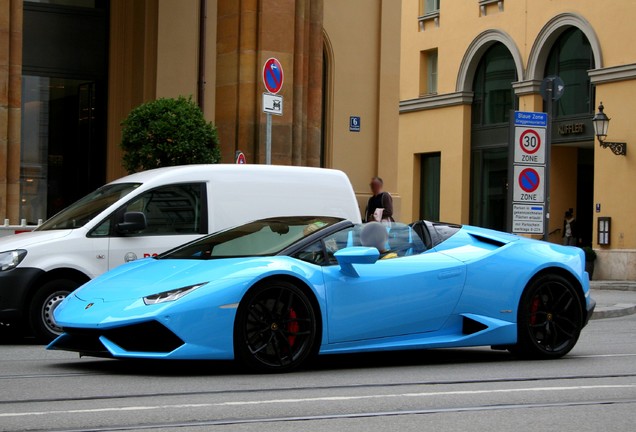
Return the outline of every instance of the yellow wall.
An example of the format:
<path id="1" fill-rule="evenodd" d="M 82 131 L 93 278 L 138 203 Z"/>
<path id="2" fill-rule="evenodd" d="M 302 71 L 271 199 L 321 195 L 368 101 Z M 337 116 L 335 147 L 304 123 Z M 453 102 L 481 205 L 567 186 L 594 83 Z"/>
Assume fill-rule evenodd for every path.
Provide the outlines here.
<path id="1" fill-rule="evenodd" d="M 440 220 L 444 220 L 467 223 L 468 219 L 470 159 L 470 109 L 466 106 L 454 106 L 440 109 L 404 114 L 400 117 L 399 158 L 398 172 L 400 173 L 399 188 L 402 199 L 402 213 L 404 221 L 417 219 L 419 215 L 419 167 L 417 160 L 419 154 L 441 152 L 441 173 Z"/>
<path id="2" fill-rule="evenodd" d="M 636 97 L 636 81 L 627 82 L 609 83 L 598 87 L 596 97 L 598 101 L 602 101 L 605 107 L 605 113 L 611 118 L 607 141 L 614 141 L 627 142 L 627 156 L 616 156 L 608 149 L 601 149 L 596 143 L 595 152 L 595 175 L 594 202 L 601 204 L 601 211 L 594 216 L 612 216 L 611 249 L 636 249 L 636 192 L 633 187 L 636 183 L 636 134 L 633 118 L 634 101 Z M 596 238 L 596 220 L 594 237 Z"/>
<path id="3" fill-rule="evenodd" d="M 399 210 L 398 179 L 396 168 L 398 116 L 396 108 L 398 103 L 400 40 L 399 30 L 400 11 L 394 2 L 378 0 L 324 0 L 324 31 L 333 55 L 332 64 L 328 65 L 333 80 L 330 94 L 327 121 L 331 135 L 326 140 L 332 144 L 328 166 L 344 170 L 350 178 L 363 210 L 369 195 L 369 181 L 372 176 L 379 175 L 385 180 L 385 189 L 393 195 L 396 206 Z M 349 116 L 361 117 L 361 132 L 349 132 Z"/>

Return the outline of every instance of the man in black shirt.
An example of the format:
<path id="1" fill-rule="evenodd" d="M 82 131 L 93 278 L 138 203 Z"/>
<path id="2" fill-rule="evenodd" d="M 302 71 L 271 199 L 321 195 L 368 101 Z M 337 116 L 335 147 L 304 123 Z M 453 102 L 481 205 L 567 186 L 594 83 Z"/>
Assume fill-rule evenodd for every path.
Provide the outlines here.
<path id="1" fill-rule="evenodd" d="M 391 195 L 387 192 L 383 192 L 383 180 L 378 176 L 372 178 L 370 185 L 373 196 L 369 198 L 367 208 L 365 214 L 365 218 L 366 222 L 370 222 L 374 221 L 378 222 L 387 221 L 394 221 L 393 216 L 393 204 Z"/>

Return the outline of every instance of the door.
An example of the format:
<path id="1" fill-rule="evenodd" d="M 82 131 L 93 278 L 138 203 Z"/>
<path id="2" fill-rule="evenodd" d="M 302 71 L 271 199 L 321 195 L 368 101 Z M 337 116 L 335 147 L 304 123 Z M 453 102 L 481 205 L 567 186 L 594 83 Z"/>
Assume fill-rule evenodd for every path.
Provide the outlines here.
<path id="1" fill-rule="evenodd" d="M 133 260 L 155 256 L 165 251 L 197 238 L 207 232 L 207 204 L 205 198 L 205 186 L 201 183 L 187 183 L 164 186 L 145 192 L 134 198 L 119 210 L 110 218 L 93 231 L 93 235 L 99 236 L 101 232 L 109 232 L 108 263 L 109 269 Z M 123 220 L 123 215 L 127 212 L 141 212 L 145 215 L 147 225 L 145 229 L 133 234 L 117 234 L 116 224 Z"/>
<path id="2" fill-rule="evenodd" d="M 340 265 L 323 266 L 327 303 L 327 310 L 329 337 L 329 343 L 335 343 L 429 332 L 440 329 L 456 305 L 463 289 L 466 273 L 465 265 L 457 260 L 442 254 L 432 251 L 422 254 L 378 261 L 373 264 L 356 264 L 355 268 L 360 277 L 345 276 L 340 270 Z M 329 238 L 326 242 L 329 249 Z"/>

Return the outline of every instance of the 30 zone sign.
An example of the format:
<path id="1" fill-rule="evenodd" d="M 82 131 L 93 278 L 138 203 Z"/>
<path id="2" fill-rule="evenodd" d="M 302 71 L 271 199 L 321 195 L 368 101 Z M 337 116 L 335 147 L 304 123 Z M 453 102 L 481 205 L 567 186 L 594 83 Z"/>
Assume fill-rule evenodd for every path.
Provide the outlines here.
<path id="1" fill-rule="evenodd" d="M 515 141 L 516 145 L 514 159 L 514 163 L 533 164 L 545 164 L 545 128 L 527 128 L 517 127 L 515 130 Z"/>

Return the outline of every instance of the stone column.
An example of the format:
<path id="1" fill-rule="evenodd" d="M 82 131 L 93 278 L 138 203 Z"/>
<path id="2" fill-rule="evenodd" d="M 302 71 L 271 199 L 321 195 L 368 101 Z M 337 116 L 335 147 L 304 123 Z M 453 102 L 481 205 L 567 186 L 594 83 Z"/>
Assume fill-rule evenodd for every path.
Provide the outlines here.
<path id="1" fill-rule="evenodd" d="M 23 4 L 22 0 L 0 0 L 0 222 L 6 218 L 10 218 L 12 223 L 18 223 L 19 213 L 20 173 L 20 139 L 21 117 L 21 87 L 22 65 L 22 38 Z"/>
<path id="2" fill-rule="evenodd" d="M 269 57 L 276 57 L 281 62 L 284 72 L 284 84 L 280 94 L 284 99 L 284 116 L 273 116 L 272 141 L 272 160 L 274 164 L 295 165 L 320 165 L 322 110 L 322 26 L 323 0 L 219 0 L 217 20 L 217 65 L 216 124 L 218 128 L 224 162 L 232 162 L 235 150 L 242 150 L 247 156 L 248 163 L 263 163 L 265 159 L 265 116 L 261 111 L 261 95 L 265 91 L 262 81 L 262 66 Z"/>

